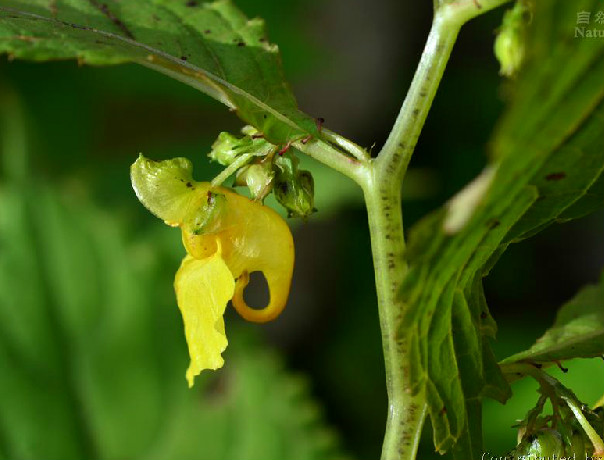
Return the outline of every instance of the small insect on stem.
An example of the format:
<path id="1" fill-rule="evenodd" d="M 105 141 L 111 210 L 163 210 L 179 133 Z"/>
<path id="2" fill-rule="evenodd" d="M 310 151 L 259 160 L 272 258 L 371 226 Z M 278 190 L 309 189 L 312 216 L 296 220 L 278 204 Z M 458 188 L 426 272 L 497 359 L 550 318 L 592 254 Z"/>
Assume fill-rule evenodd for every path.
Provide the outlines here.
<path id="1" fill-rule="evenodd" d="M 475 5 L 477 9 L 482 9 L 482 7 L 479 3 L 478 0 L 473 0 L 473 2 Z"/>

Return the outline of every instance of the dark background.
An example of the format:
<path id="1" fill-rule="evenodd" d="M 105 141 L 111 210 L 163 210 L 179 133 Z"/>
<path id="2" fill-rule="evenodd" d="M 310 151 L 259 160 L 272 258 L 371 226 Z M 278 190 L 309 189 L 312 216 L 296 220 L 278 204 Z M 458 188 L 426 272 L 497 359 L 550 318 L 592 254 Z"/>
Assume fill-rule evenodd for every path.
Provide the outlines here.
<path id="1" fill-rule="evenodd" d="M 219 131 L 237 132 L 242 123 L 218 103 L 184 85 L 134 65 L 106 68 L 79 67 L 73 62 L 41 64 L 9 61 L 0 58 L 0 81 L 20 96 L 28 117 L 34 175 L 53 182 L 77 184 L 78 193 L 84 193 L 107 212 L 124 216 L 133 239 L 140 230 L 161 224 L 141 207 L 130 187 L 128 168 L 140 151 L 154 160 L 186 155 L 194 161 L 197 180 L 209 180 L 218 170 L 204 157 Z M 265 326 L 247 325 L 230 311 L 226 323 L 262 331 L 267 342 L 284 354 L 289 369 L 311 376 L 312 392 L 322 404 L 329 423 L 339 431 L 346 452 L 359 459 L 379 458 L 386 411 L 384 380 L 368 232 L 361 194 L 346 180 L 314 165 L 318 213 L 305 222 L 293 222 L 297 259 L 290 304 L 279 320 Z M 348 0 L 308 1 L 236 0 L 247 15 L 265 17 L 272 41 L 280 45 L 286 72 L 304 112 L 326 119 L 326 126 L 377 152 L 387 136 L 407 89 L 430 26 L 432 2 Z M 492 52 L 493 35 L 502 15 L 497 10 L 468 24 L 462 31 L 413 158 L 405 192 L 404 211 L 406 228 L 440 205 L 480 172 L 487 160 L 489 136 L 504 107 L 502 84 Z M 509 248 L 486 281 L 488 302 L 501 330 L 494 348 L 500 358 L 528 347 L 554 319 L 556 308 L 571 297 L 583 284 L 596 281 L 604 265 L 604 212 L 585 219 L 548 229 L 533 239 Z M 528 381 L 514 385 L 515 397 L 504 407 L 490 401 L 485 404 L 486 449 L 501 455 L 514 444 L 514 430 L 509 427 L 536 401 L 535 385 Z M 570 362 L 570 372 L 562 378 L 585 402 L 592 403 L 603 393 L 604 365 L 601 360 Z M 427 431 L 419 458 L 435 458 Z M 171 290 L 173 267 L 166 267 L 165 290 Z M 262 286 L 256 292 L 262 303 Z"/>

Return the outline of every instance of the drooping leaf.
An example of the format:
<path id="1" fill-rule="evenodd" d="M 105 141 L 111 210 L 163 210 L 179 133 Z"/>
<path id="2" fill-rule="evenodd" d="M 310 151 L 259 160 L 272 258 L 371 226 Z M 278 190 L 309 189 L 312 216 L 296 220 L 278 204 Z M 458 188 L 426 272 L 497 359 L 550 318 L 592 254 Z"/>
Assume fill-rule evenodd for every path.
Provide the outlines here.
<path id="1" fill-rule="evenodd" d="M 537 3 L 531 25 L 527 32 L 526 61 L 517 78 L 508 83 L 509 105 L 491 141 L 492 156 L 486 173 L 446 206 L 427 217 L 413 228 L 410 234 L 408 253 L 410 269 L 401 293 L 407 307 L 401 330 L 416 373 L 412 375 L 414 391 L 426 391 L 437 451 L 445 451 L 459 441 L 454 451 L 455 457 L 466 460 L 475 458 L 481 450 L 476 402 L 487 395 L 503 401 L 510 395 L 506 381 L 488 345 L 488 338 L 494 335 L 494 323 L 482 296 L 481 281 L 508 245 L 531 235 L 554 222 L 582 216 L 603 205 L 598 201 L 604 164 L 604 78 L 604 42 L 600 40 L 582 40 L 574 38 L 577 11 L 597 11 L 599 2 L 591 0 L 570 3 L 560 0 Z"/>
<path id="2" fill-rule="evenodd" d="M 199 89 L 235 110 L 241 118 L 261 131 L 273 143 L 284 143 L 293 138 L 317 133 L 314 120 L 298 111 L 295 99 L 284 78 L 277 47 L 267 41 L 263 21 L 258 18 L 249 20 L 228 0 L 210 2 L 178 0 L 130 0 L 126 2 L 115 0 L 4 0 L 0 6 L 0 52 L 5 52 L 16 58 L 39 60 L 64 59 L 76 59 L 81 63 L 104 65 L 132 62 L 151 68 Z"/>
<path id="3" fill-rule="evenodd" d="M 508 357 L 500 363 L 505 371 L 507 366 L 517 363 L 526 362 L 541 365 L 547 365 L 565 360 L 576 358 L 586 358 L 604 356 L 604 279 L 598 284 L 585 287 L 571 300 L 560 309 L 554 324 L 531 348 Z"/>

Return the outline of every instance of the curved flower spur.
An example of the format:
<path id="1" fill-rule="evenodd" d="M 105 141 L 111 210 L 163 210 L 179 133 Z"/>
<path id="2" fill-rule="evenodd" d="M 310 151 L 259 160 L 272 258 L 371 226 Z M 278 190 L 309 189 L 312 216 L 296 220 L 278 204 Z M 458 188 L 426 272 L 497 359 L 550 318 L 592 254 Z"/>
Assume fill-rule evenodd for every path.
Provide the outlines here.
<path id="1" fill-rule="evenodd" d="M 192 179 L 192 166 L 189 160 L 181 158 L 155 162 L 140 155 L 131 168 L 132 185 L 141 203 L 169 226 L 181 227 L 183 243 L 187 252 L 176 275 L 175 288 L 178 305 L 183 317 L 191 362 L 186 374 L 189 386 L 193 386 L 194 379 L 202 370 L 221 368 L 224 362 L 221 354 L 227 347 L 223 316 L 229 299 L 242 317 L 252 322 L 265 322 L 276 318 L 286 305 L 293 273 L 294 253 L 293 239 L 287 224 L 276 212 L 257 201 L 253 201 L 228 189 L 205 182 L 197 182 Z M 267 280 L 270 294 L 269 304 L 263 309 L 253 309 L 246 304 L 242 294 L 249 281 L 249 273 L 261 271 Z"/>

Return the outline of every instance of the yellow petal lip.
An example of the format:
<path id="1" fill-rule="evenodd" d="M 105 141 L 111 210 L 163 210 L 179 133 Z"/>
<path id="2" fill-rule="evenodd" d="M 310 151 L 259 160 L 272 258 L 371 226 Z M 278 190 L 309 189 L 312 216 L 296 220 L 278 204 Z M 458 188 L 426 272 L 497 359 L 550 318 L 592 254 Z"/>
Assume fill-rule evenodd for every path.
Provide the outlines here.
<path id="1" fill-rule="evenodd" d="M 226 199 L 222 209 L 206 227 L 203 233 L 197 234 L 185 225 L 181 226 L 183 235 L 183 242 L 189 254 L 196 258 L 204 258 L 213 252 L 218 242 L 222 248 L 223 258 L 237 281 L 232 305 L 244 319 L 254 322 L 265 322 L 275 319 L 285 308 L 289 294 L 295 260 L 293 238 L 287 224 L 276 212 L 260 203 L 252 201 L 225 188 L 219 187 L 211 189 Z M 270 298 L 269 304 L 264 309 L 254 309 L 248 306 L 243 297 L 243 292 L 249 281 L 249 274 L 258 271 L 263 272 L 269 288 Z"/>
<path id="2" fill-rule="evenodd" d="M 231 273 L 223 259 L 219 248 L 215 254 L 204 259 L 196 259 L 188 255 L 184 258 L 175 278 L 175 288 L 178 305 L 182 315 L 185 328 L 185 334 L 189 350 L 190 364 L 186 374 L 189 387 L 193 386 L 194 378 L 204 369 L 217 369 L 223 366 L 224 361 L 221 355 L 227 346 L 223 316 L 228 302 L 233 296 L 235 284 Z"/>

